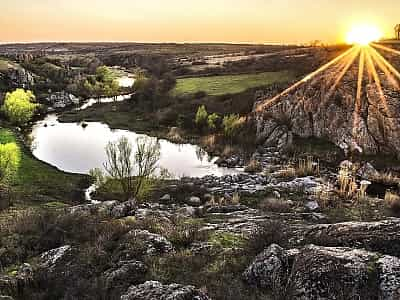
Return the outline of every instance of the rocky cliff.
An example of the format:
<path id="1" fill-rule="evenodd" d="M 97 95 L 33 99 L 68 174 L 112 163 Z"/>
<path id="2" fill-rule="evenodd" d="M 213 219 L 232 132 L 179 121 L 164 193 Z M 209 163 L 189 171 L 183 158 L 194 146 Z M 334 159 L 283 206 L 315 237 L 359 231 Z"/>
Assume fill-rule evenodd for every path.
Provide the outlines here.
<path id="1" fill-rule="evenodd" d="M 389 76 L 383 72 L 371 51 L 370 55 L 366 52 L 363 59 L 364 68 L 361 89 L 359 89 L 358 80 L 360 64 L 360 54 L 355 55 L 353 62 L 349 66 L 351 53 L 321 72 L 314 74 L 276 97 L 263 99 L 255 104 L 254 112 L 257 122 L 257 135 L 261 143 L 283 147 L 290 144 L 294 135 L 301 137 L 314 137 L 327 139 L 346 150 L 358 151 L 369 154 L 388 153 L 396 155 L 400 158 L 400 92 L 398 88 L 399 81 L 393 75 Z M 399 58 L 396 54 L 387 54 L 383 50 L 378 51 L 395 67 L 399 66 L 398 62 Z M 377 70 L 378 84 L 373 74 L 373 69 Z M 368 56 L 372 58 L 372 67 L 368 60 Z M 360 97 L 356 97 L 359 90 Z"/>

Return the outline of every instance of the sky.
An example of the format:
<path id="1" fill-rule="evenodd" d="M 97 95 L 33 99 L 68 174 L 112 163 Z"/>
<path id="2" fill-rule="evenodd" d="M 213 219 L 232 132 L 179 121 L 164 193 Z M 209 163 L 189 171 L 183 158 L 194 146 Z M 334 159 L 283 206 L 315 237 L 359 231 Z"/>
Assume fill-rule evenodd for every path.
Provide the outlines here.
<path id="1" fill-rule="evenodd" d="M 223 42 L 246 43 L 305 43 L 316 40 L 332 43 L 345 41 L 346 32 L 356 24 L 375 24 L 388 37 L 394 35 L 394 25 L 400 22 L 400 1 L 395 0 L 243 0 L 68 0 L 0 0 L 0 43 L 9 42 L 76 41 L 125 41 L 148 42 Z"/>

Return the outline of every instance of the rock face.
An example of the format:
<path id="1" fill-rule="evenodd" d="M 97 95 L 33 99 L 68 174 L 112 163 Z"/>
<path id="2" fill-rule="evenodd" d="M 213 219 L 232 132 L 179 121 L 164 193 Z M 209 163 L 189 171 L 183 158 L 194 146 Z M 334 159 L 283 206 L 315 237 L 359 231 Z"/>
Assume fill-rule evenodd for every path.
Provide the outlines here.
<path id="1" fill-rule="evenodd" d="M 125 294 L 121 296 L 121 300 L 209 300 L 210 298 L 205 294 L 192 286 L 186 286 L 175 284 L 163 285 L 159 282 L 153 281 L 149 281 L 137 286 L 131 286 Z"/>
<path id="2" fill-rule="evenodd" d="M 389 300 L 400 299 L 400 261 L 397 257 L 382 255 L 364 250 L 341 247 L 324 247 L 311 245 L 298 249 L 285 250 L 277 245 L 272 245 L 259 255 L 243 274 L 246 281 L 251 284 L 263 288 L 271 289 L 275 295 L 283 295 L 291 299 L 385 299 Z"/>
<path id="3" fill-rule="evenodd" d="M 260 142 L 268 146 L 273 145 L 283 148 L 290 145 L 293 134 L 305 138 L 314 137 L 327 139 L 345 150 L 361 151 L 368 154 L 387 153 L 397 155 L 400 159 L 400 91 L 396 90 L 388 79 L 383 73 L 379 73 L 384 98 L 381 97 L 377 84 L 368 78 L 367 69 L 364 74 L 360 100 L 356 102 L 357 88 L 357 81 L 359 65 L 358 56 L 336 86 L 335 84 L 343 67 L 338 62 L 315 76 L 303 80 L 303 83 L 273 98 L 267 98 L 255 103 L 254 111 L 257 127 L 257 135 Z"/>
<path id="4" fill-rule="evenodd" d="M 377 251 L 384 254 L 395 255 L 399 255 L 400 251 L 400 220 L 396 218 L 377 222 L 350 222 L 331 224 L 323 224 L 310 226 L 302 233 L 299 234 L 303 236 L 303 242 L 312 243 L 324 243 L 324 245 L 336 247 L 338 246 L 363 248 L 372 251 Z"/>

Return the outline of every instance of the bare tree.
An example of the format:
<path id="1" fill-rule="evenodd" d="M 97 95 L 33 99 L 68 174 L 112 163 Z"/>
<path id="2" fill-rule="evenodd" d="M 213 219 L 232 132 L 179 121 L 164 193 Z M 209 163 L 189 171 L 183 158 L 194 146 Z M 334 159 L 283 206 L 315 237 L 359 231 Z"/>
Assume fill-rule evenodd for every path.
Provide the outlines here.
<path id="1" fill-rule="evenodd" d="M 133 157 L 133 146 L 126 137 L 121 137 L 117 142 L 109 142 L 106 147 L 107 161 L 104 165 L 104 167 L 109 176 L 119 182 L 124 193 L 127 199 L 132 197 L 135 198 L 143 193 L 143 190 L 148 187 L 147 184 L 157 169 L 157 164 L 160 158 L 160 146 L 157 140 L 149 138 L 137 138 L 137 144 L 136 151 Z"/>

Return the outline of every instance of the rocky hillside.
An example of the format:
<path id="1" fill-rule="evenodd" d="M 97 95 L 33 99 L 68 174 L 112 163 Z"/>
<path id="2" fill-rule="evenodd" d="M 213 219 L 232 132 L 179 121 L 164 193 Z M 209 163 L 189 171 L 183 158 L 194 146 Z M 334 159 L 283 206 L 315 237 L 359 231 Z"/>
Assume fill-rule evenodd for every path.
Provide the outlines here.
<path id="1" fill-rule="evenodd" d="M 254 110 L 257 121 L 257 134 L 260 141 L 268 144 L 278 144 L 281 148 L 290 145 L 293 135 L 304 137 L 314 137 L 328 139 L 345 150 L 361 152 L 368 154 L 388 153 L 400 156 L 400 93 L 396 86 L 397 80 L 388 76 L 382 71 L 373 55 L 374 65 L 382 87 L 383 98 L 373 75 L 372 69 L 368 61 L 368 49 L 365 53 L 363 80 L 359 101 L 357 101 L 357 87 L 360 62 L 360 55 L 355 56 L 354 61 L 341 79 L 341 73 L 346 67 L 346 57 L 315 76 L 306 80 L 295 88 L 274 98 L 266 98 L 256 104 Z M 385 51 L 378 50 L 394 67 L 399 66 L 398 61 L 399 57 L 394 54 L 389 54 Z"/>

